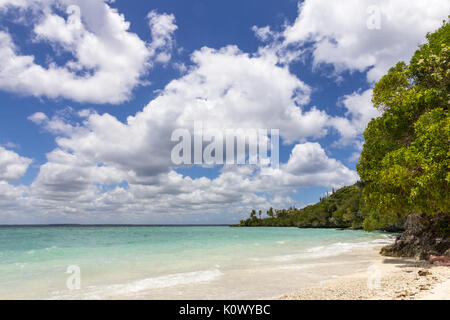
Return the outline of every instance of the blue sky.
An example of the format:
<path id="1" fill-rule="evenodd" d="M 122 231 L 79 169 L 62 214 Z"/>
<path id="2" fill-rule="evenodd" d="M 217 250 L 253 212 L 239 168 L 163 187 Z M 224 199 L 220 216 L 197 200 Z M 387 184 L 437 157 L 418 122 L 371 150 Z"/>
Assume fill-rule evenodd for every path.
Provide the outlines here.
<path id="1" fill-rule="evenodd" d="M 371 87 L 398 60 L 408 60 L 427 31 L 437 28 L 450 8 L 445 1 L 431 1 L 425 14 L 421 1 L 341 1 L 263 1 L 124 1 L 42 0 L 32 3 L 8 0 L 0 4 L 0 134 L 0 223 L 232 223 L 247 215 L 252 208 L 265 210 L 269 207 L 303 206 L 315 202 L 330 189 L 353 183 L 358 179 L 355 167 L 362 143 L 362 132 L 368 121 L 379 113 L 370 104 Z M 166 154 L 171 145 L 166 134 L 178 126 L 190 127 L 193 120 L 204 120 L 212 126 L 278 128 L 283 142 L 280 151 L 281 170 L 272 177 L 262 177 L 258 169 L 247 167 L 202 167 L 174 168 Z M 194 92 L 207 102 L 202 104 L 190 95 Z"/>

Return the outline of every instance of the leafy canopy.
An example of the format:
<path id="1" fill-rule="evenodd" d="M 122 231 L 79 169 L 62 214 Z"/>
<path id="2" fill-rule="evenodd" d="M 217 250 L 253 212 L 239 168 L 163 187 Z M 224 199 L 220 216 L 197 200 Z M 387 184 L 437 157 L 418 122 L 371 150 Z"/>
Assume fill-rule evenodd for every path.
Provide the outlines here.
<path id="1" fill-rule="evenodd" d="M 391 224 L 412 213 L 425 213 L 431 215 L 439 213 L 449 214 L 450 202 L 449 190 L 450 176 L 450 119 L 449 115 L 450 93 L 450 22 L 445 20 L 443 26 L 435 32 L 427 35 L 427 43 L 419 47 L 408 65 L 401 61 L 375 84 L 372 101 L 374 106 L 383 112 L 382 116 L 372 120 L 364 132 L 365 142 L 357 169 L 363 183 L 363 194 L 366 205 L 371 213 L 364 223 L 364 227 L 370 230 Z"/>

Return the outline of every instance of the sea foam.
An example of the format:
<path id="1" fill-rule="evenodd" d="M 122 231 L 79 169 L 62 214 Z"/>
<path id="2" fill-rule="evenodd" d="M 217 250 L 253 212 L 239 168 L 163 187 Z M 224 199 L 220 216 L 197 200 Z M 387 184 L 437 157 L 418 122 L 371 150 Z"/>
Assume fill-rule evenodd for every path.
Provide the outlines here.
<path id="1" fill-rule="evenodd" d="M 157 289 L 170 287 L 178 285 L 183 285 L 201 282 L 211 281 L 221 276 L 223 274 L 217 268 L 212 270 L 207 270 L 182 273 L 171 274 L 163 276 L 149 278 L 138 280 L 128 284 L 112 285 L 108 287 L 108 291 L 119 294 L 136 293 L 153 289 Z"/>
<path id="2" fill-rule="evenodd" d="M 355 249 L 361 249 L 379 246 L 381 244 L 391 244 L 392 240 L 388 238 L 384 239 L 377 239 L 372 241 L 358 242 L 353 243 L 349 242 L 338 242 L 327 245 L 313 247 L 305 250 L 306 251 L 296 254 L 292 254 L 273 257 L 275 261 L 290 261 L 299 259 L 318 258 L 323 258 L 328 257 L 335 256 L 349 252 Z"/>
<path id="3" fill-rule="evenodd" d="M 217 269 L 206 270 L 182 273 L 178 273 L 161 276 L 142 279 L 127 283 L 102 286 L 91 286 L 79 292 L 73 292 L 74 295 L 70 294 L 61 294 L 61 292 L 54 292 L 53 299 L 97 299 L 123 297 L 141 294 L 156 289 L 160 289 L 177 286 L 178 285 L 187 285 L 195 283 L 206 282 L 214 280 L 222 275 L 221 271 Z"/>

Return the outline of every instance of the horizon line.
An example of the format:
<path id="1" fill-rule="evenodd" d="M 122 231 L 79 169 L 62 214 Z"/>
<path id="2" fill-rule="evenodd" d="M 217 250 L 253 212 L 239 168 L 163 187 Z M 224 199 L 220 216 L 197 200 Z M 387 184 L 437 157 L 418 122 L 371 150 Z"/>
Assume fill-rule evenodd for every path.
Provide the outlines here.
<path id="1" fill-rule="evenodd" d="M 88 224 L 66 223 L 55 223 L 53 224 L 0 224 L 0 228 L 3 227 L 68 227 L 72 226 L 77 227 L 124 227 L 128 226 L 131 227 L 156 227 L 173 226 L 177 226 L 181 227 L 186 226 L 230 226 L 234 224 L 118 224 L 120 223 L 114 224 Z"/>

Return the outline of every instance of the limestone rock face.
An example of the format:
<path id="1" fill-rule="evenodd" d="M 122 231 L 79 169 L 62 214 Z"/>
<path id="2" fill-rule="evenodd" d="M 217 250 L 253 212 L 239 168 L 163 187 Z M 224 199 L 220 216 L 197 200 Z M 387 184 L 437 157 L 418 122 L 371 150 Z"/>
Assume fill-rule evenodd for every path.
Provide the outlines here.
<path id="1" fill-rule="evenodd" d="M 450 255 L 450 238 L 448 234 L 448 229 L 450 225 L 450 215 L 446 214 L 438 214 L 431 217 L 417 214 L 408 216 L 405 225 L 405 230 L 402 234 L 398 236 L 394 244 L 383 247 L 380 253 L 385 256 L 404 257 L 414 257 L 425 260 L 431 255 Z"/>

